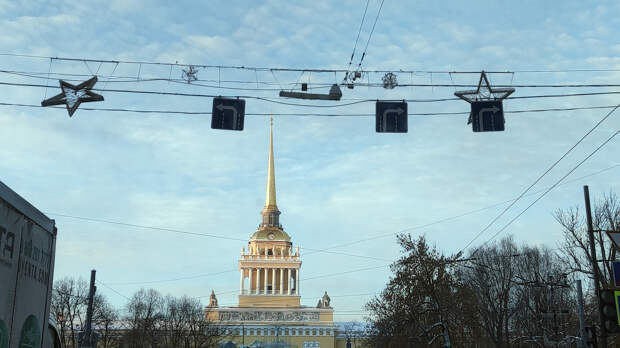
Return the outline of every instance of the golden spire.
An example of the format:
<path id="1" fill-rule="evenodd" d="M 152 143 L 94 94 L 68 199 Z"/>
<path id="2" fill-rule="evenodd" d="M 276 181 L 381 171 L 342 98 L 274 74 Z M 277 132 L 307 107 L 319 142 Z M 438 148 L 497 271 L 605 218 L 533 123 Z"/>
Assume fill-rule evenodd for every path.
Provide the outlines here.
<path id="1" fill-rule="evenodd" d="M 268 173 L 267 184 L 266 199 L 265 208 L 269 209 L 273 209 L 277 210 L 276 200 L 275 177 L 274 163 L 273 142 L 273 119 L 271 116 L 270 121 L 270 149 L 268 163 Z"/>

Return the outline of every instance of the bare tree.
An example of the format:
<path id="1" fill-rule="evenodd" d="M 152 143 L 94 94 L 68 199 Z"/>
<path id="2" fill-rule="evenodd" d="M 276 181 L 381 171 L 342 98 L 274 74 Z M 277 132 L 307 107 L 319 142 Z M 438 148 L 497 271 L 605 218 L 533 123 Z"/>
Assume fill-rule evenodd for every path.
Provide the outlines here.
<path id="1" fill-rule="evenodd" d="M 512 324 L 512 342 L 534 342 L 542 347 L 551 346 L 556 347 L 570 344 L 569 338 L 578 335 L 578 322 L 576 306 L 577 300 L 569 285 L 569 280 L 573 279 L 566 266 L 555 252 L 547 248 L 530 247 L 524 246 L 519 249 L 518 257 L 512 257 L 516 268 L 515 282 L 515 293 L 517 304 Z"/>
<path id="2" fill-rule="evenodd" d="M 54 282 L 51 305 L 51 312 L 60 330 L 61 339 L 66 346 L 77 347 L 77 334 L 82 326 L 82 319 L 85 313 L 87 301 L 88 289 L 88 284 L 81 278 L 77 280 L 73 278 L 67 277 Z"/>
<path id="3" fill-rule="evenodd" d="M 610 192 L 597 200 L 593 199 L 592 226 L 593 224 L 596 258 L 591 254 L 589 245 L 587 223 L 584 215 L 578 207 L 556 210 L 554 216 L 563 228 L 563 239 L 560 244 L 561 250 L 560 254 L 562 259 L 569 267 L 570 272 L 587 276 L 593 283 L 594 275 L 591 264 L 592 260 L 596 259 L 597 269 L 601 287 L 606 288 L 612 285 L 612 261 L 616 259 L 617 252 L 604 231 L 620 231 L 620 199 L 615 193 Z M 589 322 L 598 323 L 595 319 L 597 315 L 596 297 L 593 291 L 585 292 L 586 315 Z M 599 327 L 598 333 L 602 332 Z"/>
<path id="4" fill-rule="evenodd" d="M 126 313 L 127 311 L 126 321 L 129 327 L 125 339 L 129 347 L 152 347 L 157 345 L 159 341 L 159 330 L 161 327 L 162 318 L 164 317 L 163 310 L 164 300 L 160 293 L 153 289 L 141 289 L 132 296 L 126 306 Z"/>
<path id="5" fill-rule="evenodd" d="M 188 305 L 183 307 L 188 309 L 188 336 L 192 348 L 205 348 L 218 347 L 218 342 L 224 334 L 224 330 L 208 319 L 204 307 L 198 299 L 194 298 L 183 297 Z"/>
<path id="6" fill-rule="evenodd" d="M 93 312 L 93 328 L 99 336 L 98 346 L 105 348 L 112 347 L 116 341 L 114 333 L 120 328 L 117 325 L 119 318 L 118 310 L 114 308 L 102 294 L 96 294 L 94 299 Z"/>
<path id="7" fill-rule="evenodd" d="M 572 271 L 581 273 L 593 278 L 591 263 L 592 257 L 589 246 L 587 227 L 585 217 L 580 211 L 578 206 L 564 210 L 559 208 L 554 215 L 563 228 L 562 257 L 570 266 Z M 602 287 L 606 287 L 611 283 L 612 268 L 611 261 L 616 259 L 616 250 L 604 234 L 605 230 L 620 231 L 620 200 L 614 192 L 605 195 L 593 205 L 592 224 L 595 231 L 594 238 L 598 251 L 597 260 L 601 260 L 599 271 L 599 277 Z"/>
<path id="8" fill-rule="evenodd" d="M 479 248 L 469 257 L 476 260 L 468 270 L 463 273 L 465 283 L 475 295 L 476 301 L 476 306 L 482 326 L 490 339 L 496 347 L 509 347 L 509 323 L 516 310 L 514 279 L 516 270 L 512 262 L 512 256 L 517 254 L 517 248 L 511 237 L 506 237 L 497 243 Z"/>

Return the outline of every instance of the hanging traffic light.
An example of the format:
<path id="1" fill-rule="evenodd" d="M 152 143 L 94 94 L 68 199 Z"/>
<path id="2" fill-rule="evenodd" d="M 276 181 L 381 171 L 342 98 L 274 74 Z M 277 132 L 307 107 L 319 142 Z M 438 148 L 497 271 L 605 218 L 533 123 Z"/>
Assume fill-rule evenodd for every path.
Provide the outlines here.
<path id="1" fill-rule="evenodd" d="M 619 332 L 619 328 L 617 304 L 616 298 L 614 290 L 608 289 L 601 289 L 599 293 L 599 302 L 601 310 L 602 316 L 602 329 L 608 334 L 615 334 Z M 620 295 L 620 291 L 616 293 Z"/>
<path id="2" fill-rule="evenodd" d="M 376 101 L 376 132 L 381 133 L 408 133 L 408 116 L 407 103 L 404 101 Z"/>
<path id="3" fill-rule="evenodd" d="M 244 127 L 245 101 L 244 99 L 236 99 L 219 97 L 213 99 L 211 127 L 213 129 L 233 130 L 242 131 Z"/>
<path id="4" fill-rule="evenodd" d="M 502 101 L 477 101 L 471 103 L 471 112 L 472 128 L 473 132 L 502 131 L 505 129 L 504 122 L 505 124 Z"/>

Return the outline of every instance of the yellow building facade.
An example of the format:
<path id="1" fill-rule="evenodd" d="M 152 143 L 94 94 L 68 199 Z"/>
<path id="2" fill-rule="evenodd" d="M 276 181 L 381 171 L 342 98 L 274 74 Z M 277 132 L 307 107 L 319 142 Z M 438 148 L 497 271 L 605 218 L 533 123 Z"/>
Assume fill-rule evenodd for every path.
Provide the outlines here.
<path id="1" fill-rule="evenodd" d="M 239 269 L 240 277 L 238 305 L 229 307 L 218 307 L 216 294 L 212 292 L 209 304 L 205 309 L 205 315 L 208 320 L 221 327 L 225 334 L 222 340 L 222 347 L 251 347 L 346 348 L 346 338 L 340 337 L 333 319 L 334 310 L 331 306 L 327 291 L 316 307 L 301 306 L 300 273 L 302 263 L 298 246 L 294 247 L 290 237 L 279 222 L 280 213 L 276 203 L 276 193 L 273 142 L 273 125 L 271 125 L 270 136 L 266 198 L 265 205 L 261 213 L 262 219 L 256 232 L 250 237 L 247 248 L 242 248 L 239 261 Z"/>

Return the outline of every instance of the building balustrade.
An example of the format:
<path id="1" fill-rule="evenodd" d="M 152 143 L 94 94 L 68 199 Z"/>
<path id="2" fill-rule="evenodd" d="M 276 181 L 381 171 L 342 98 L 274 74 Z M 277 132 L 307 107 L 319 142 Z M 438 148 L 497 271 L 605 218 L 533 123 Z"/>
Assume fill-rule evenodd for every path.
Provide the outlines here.
<path id="1" fill-rule="evenodd" d="M 240 295 L 266 295 L 287 296 L 295 296 L 297 295 L 294 288 L 290 294 L 289 295 L 287 290 L 282 293 L 281 294 L 279 290 L 257 290 L 259 291 L 251 290 L 240 290 Z"/>
<path id="2" fill-rule="evenodd" d="M 263 255 L 241 254 L 242 260 L 250 260 L 271 261 L 299 261 L 299 257 L 295 255 L 293 256 L 283 256 Z"/>

